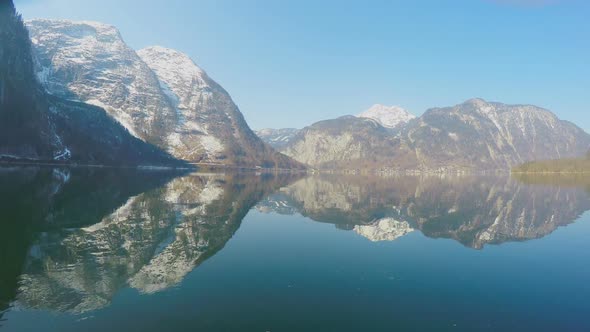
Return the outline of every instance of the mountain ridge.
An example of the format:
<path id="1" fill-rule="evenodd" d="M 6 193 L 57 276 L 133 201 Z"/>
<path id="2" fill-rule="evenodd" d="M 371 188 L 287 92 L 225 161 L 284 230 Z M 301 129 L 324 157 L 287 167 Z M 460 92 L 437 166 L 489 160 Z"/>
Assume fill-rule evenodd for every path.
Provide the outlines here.
<path id="1" fill-rule="evenodd" d="M 299 131 L 278 147 L 280 151 L 300 161 L 320 169 L 361 170 L 375 172 L 440 172 L 509 171 L 511 167 L 533 160 L 572 157 L 585 154 L 590 146 L 590 135 L 569 121 L 561 120 L 549 110 L 532 105 L 520 104 L 512 105 L 495 102 L 488 102 L 481 98 L 473 98 L 455 106 L 431 108 L 419 117 L 413 119 L 395 129 L 385 127 L 376 120 L 372 127 L 348 116 L 317 122 Z M 269 136 L 262 136 L 268 141 Z"/>
<path id="2" fill-rule="evenodd" d="M 191 163 L 225 166 L 279 168 L 304 168 L 301 164 L 275 151 L 259 139 L 252 131 L 229 94 L 187 55 L 179 51 L 155 45 L 136 52 L 126 44 L 115 26 L 89 21 L 52 20 L 27 20 L 32 36 L 32 40 L 37 60 L 37 72 L 48 92 L 64 98 L 76 100 L 102 107 L 134 136 L 158 147 L 175 157 Z"/>

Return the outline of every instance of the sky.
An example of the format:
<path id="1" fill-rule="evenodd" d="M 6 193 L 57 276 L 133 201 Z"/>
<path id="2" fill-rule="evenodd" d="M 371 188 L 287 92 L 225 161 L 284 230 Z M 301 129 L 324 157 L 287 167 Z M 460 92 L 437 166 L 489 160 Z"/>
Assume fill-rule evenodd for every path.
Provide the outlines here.
<path id="1" fill-rule="evenodd" d="M 165 0 L 14 0 L 24 18 L 54 18 L 97 21 L 115 25 L 129 45 L 136 49 L 156 45 L 177 49 L 187 54 L 230 93 L 252 128 L 304 127 L 317 121 L 361 112 L 376 103 L 401 106 L 418 116 L 431 107 L 451 106 L 475 97 L 507 103 L 537 105 L 551 110 L 561 118 L 576 123 L 590 133 L 590 0 L 385 0 L 381 1 L 315 0 Z"/>

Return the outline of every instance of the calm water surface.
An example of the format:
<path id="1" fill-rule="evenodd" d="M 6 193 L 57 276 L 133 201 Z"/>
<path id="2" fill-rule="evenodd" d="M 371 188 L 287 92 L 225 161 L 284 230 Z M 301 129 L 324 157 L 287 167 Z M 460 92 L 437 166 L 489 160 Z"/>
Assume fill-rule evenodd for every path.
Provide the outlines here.
<path id="1" fill-rule="evenodd" d="M 590 259 L 590 195 L 584 178 L 434 177 L 404 177 L 392 178 L 234 174 L 199 174 L 183 175 L 144 171 L 70 169 L 0 168 L 0 331 L 452 331 L 590 331 Z"/>

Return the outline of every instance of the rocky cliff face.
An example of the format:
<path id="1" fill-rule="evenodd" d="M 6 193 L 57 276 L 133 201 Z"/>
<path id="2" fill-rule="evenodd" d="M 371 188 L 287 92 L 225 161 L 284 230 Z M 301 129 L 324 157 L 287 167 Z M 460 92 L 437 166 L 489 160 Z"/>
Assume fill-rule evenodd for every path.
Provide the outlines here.
<path id="1" fill-rule="evenodd" d="M 37 76 L 49 93 L 65 99 L 80 101 L 102 107 L 114 118 L 138 138 L 154 143 L 162 147 L 165 134 L 174 124 L 176 115 L 168 100 L 159 87 L 158 82 L 152 71 L 122 39 L 117 29 L 108 25 L 92 22 L 74 22 L 62 20 L 35 20 L 27 22 L 35 52 Z"/>
<path id="2" fill-rule="evenodd" d="M 160 47 L 151 47 L 139 51 L 138 54 L 155 73 L 161 86 L 171 100 L 179 119 L 173 133 L 168 136 L 171 153 L 185 160 L 221 163 L 229 163 L 233 165 L 256 165 L 266 167 L 278 167 L 287 168 L 298 166 L 288 158 L 276 152 L 260 140 L 252 131 L 247 124 L 243 116 L 227 92 L 213 80 L 186 55 L 177 51 Z"/>
<path id="3" fill-rule="evenodd" d="M 420 171 L 433 172 L 491 170 L 507 170 L 526 161 L 581 156 L 585 154 L 590 144 L 590 136 L 572 123 L 560 120 L 553 114 L 545 109 L 528 105 L 510 105 L 488 102 L 481 99 L 474 99 L 453 107 L 430 109 L 422 116 L 394 129 L 386 128 L 377 121 L 347 117 L 319 122 L 302 130 L 279 150 L 302 162 L 319 168 L 362 169 L 377 171 Z"/>
<path id="4" fill-rule="evenodd" d="M 301 162 L 319 168 L 343 168 L 347 169 L 362 168 L 377 169 L 384 166 L 392 167 L 396 165 L 402 167 L 412 156 L 405 156 L 406 152 L 403 148 L 403 142 L 388 129 L 383 127 L 376 120 L 347 116 L 338 119 L 322 121 L 301 130 L 281 151 L 285 154 L 292 157 Z"/>
<path id="5" fill-rule="evenodd" d="M 239 110 L 227 92 L 215 82 L 184 53 L 160 47 L 152 47 L 136 52 L 125 44 L 117 29 L 111 26 L 94 22 L 76 22 L 60 20 L 35 20 L 27 22 L 36 55 L 37 75 L 50 94 L 66 99 L 80 101 L 102 107 L 134 136 L 159 147 L 176 157 L 190 162 L 252 167 L 256 166 L 290 168 L 302 166 L 275 151 L 263 142 L 251 131 Z"/>
<path id="6" fill-rule="evenodd" d="M 131 136 L 122 126 L 112 119 L 101 108 L 66 100 L 58 96 L 48 95 L 38 81 L 28 33 L 20 17 L 16 13 L 11 1 L 3 1 L 0 10 L 0 40 L 0 160 L 26 160 L 60 162 L 73 162 L 115 165 L 182 165 L 173 158 L 154 146 L 141 141 Z"/>
<path id="7" fill-rule="evenodd" d="M 416 154 L 420 168 L 443 169 L 449 167 L 464 169 L 476 168 L 481 169 L 507 169 L 527 161 L 580 156 L 585 153 L 590 145 L 590 135 L 571 123 L 559 120 L 556 116 L 547 110 L 532 105 L 510 105 L 488 102 L 481 99 L 474 99 L 453 107 L 434 109 L 428 111 L 404 133 L 404 137 L 413 148 Z"/>

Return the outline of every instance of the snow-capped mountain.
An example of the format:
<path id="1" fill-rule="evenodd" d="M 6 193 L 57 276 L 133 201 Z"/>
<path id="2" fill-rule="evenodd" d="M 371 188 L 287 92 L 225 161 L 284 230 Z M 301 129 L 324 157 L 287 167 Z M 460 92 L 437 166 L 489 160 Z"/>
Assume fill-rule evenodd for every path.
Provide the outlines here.
<path id="1" fill-rule="evenodd" d="M 407 123 L 416 118 L 415 116 L 404 109 L 398 106 L 387 106 L 379 104 L 376 104 L 367 110 L 357 115 L 357 117 L 373 119 L 380 123 L 383 126 L 387 128 L 397 128 Z"/>
<path id="2" fill-rule="evenodd" d="M 62 95 L 49 95 L 38 81 L 42 78 L 47 84 L 48 72 L 42 70 L 35 75 L 35 63 L 28 32 L 10 0 L 0 3 L 0 159 L 70 162 L 114 165 L 163 164 L 169 165 L 181 164 L 153 145 L 143 142 L 132 136 L 119 124 L 98 107 L 62 98 Z M 60 63 L 60 56 L 55 54 L 55 60 Z M 69 76 L 77 73 L 65 70 Z"/>
<path id="3" fill-rule="evenodd" d="M 136 137 L 154 143 L 159 143 L 164 132 L 175 124 L 175 114 L 171 104 L 159 87 L 157 79 L 151 70 L 139 57 L 134 50 L 127 46 L 116 28 L 112 26 L 95 22 L 76 22 L 64 20 L 48 20 L 40 19 L 27 22 L 37 61 L 37 76 L 49 93 L 67 99 L 80 101 L 102 107 Z"/>
<path id="4" fill-rule="evenodd" d="M 159 147 L 176 157 L 191 162 L 272 167 L 299 167 L 297 163 L 268 147 L 251 131 L 239 110 L 227 92 L 215 82 L 184 53 L 161 47 L 152 47 L 136 52 L 124 42 L 118 30 L 112 26 L 94 22 L 76 22 L 64 20 L 33 20 L 27 22 L 36 55 L 37 75 L 49 93 L 63 98 L 80 101 L 102 107 L 134 136 Z"/>

